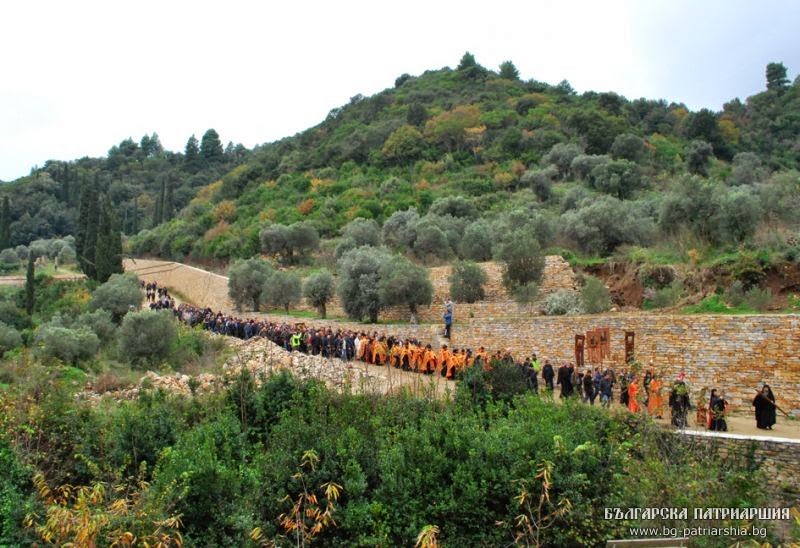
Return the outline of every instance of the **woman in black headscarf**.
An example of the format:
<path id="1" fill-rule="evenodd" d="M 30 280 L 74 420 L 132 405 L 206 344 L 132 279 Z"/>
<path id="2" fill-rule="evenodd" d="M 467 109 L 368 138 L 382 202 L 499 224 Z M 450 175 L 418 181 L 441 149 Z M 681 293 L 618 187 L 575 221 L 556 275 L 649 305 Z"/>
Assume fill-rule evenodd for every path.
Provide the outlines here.
<path id="1" fill-rule="evenodd" d="M 758 428 L 771 430 L 776 421 L 776 409 L 775 398 L 769 385 L 765 384 L 760 392 L 755 397 L 752 404 L 755 408 L 755 416 Z"/>

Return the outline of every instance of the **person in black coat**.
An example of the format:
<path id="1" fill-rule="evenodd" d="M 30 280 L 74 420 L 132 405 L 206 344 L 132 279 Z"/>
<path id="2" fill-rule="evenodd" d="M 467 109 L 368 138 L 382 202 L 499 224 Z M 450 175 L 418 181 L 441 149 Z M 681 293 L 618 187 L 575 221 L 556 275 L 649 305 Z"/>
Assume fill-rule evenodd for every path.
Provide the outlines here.
<path id="1" fill-rule="evenodd" d="M 554 389 L 554 382 L 555 373 L 553 368 L 549 361 L 550 360 L 545 360 L 545 363 L 542 369 L 542 375 L 547 389 L 552 392 Z"/>
<path id="2" fill-rule="evenodd" d="M 771 430 L 776 421 L 776 409 L 775 398 L 768 384 L 764 384 L 763 388 L 755 397 L 752 404 L 755 408 L 755 416 L 758 428 Z"/>
<path id="3" fill-rule="evenodd" d="M 558 369 L 557 380 L 557 384 L 561 386 L 561 391 L 560 396 L 562 399 L 570 397 L 573 393 L 572 374 L 572 369 L 565 364 L 564 364 Z"/>

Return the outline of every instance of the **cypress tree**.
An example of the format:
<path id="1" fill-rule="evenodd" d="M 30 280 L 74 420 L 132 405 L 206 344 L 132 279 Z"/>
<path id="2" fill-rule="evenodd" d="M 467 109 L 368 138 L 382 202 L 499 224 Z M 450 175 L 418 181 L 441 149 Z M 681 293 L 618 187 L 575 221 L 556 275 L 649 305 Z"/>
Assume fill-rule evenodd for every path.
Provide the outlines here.
<path id="1" fill-rule="evenodd" d="M 83 271 L 89 278 L 96 279 L 97 274 L 95 262 L 98 233 L 98 226 L 100 219 L 100 210 L 97 192 L 92 188 L 88 199 L 86 219 L 85 235 L 82 248 L 84 260 Z"/>
<path id="2" fill-rule="evenodd" d="M 95 279 L 103 284 L 113 273 L 123 273 L 121 236 L 118 223 L 109 199 L 105 197 L 100 212 L 97 234 L 96 250 L 94 263 L 96 268 Z"/>
<path id="3" fill-rule="evenodd" d="M 131 234 L 137 234 L 139 230 L 138 229 L 138 196 L 134 196 L 133 201 L 132 217 L 131 226 Z"/>
<path id="4" fill-rule="evenodd" d="M 26 310 L 29 315 L 32 315 L 34 310 L 35 296 L 35 280 L 34 257 L 33 253 L 29 251 L 26 277 L 25 294 Z"/>
<path id="5" fill-rule="evenodd" d="M 75 245 L 78 264 L 85 273 L 86 267 L 86 250 L 84 246 L 86 239 L 89 215 L 89 206 L 90 202 L 93 198 L 91 184 L 87 182 L 85 176 L 80 183 L 80 193 L 76 231 L 75 238 Z"/>
<path id="6" fill-rule="evenodd" d="M 2 209 L 0 211 L 0 250 L 6 249 L 11 247 L 11 232 L 10 227 L 11 221 L 10 202 L 8 196 L 3 197 Z"/>
<path id="7" fill-rule="evenodd" d="M 163 212 L 163 208 L 165 196 L 165 183 L 163 179 L 162 179 L 159 196 L 156 201 L 153 218 L 153 227 L 157 226 L 163 222 L 164 218 Z"/>
<path id="8" fill-rule="evenodd" d="M 163 200 L 162 211 L 162 221 L 165 222 L 169 221 L 173 217 L 174 211 L 173 183 L 171 177 L 168 177 L 166 184 Z"/>

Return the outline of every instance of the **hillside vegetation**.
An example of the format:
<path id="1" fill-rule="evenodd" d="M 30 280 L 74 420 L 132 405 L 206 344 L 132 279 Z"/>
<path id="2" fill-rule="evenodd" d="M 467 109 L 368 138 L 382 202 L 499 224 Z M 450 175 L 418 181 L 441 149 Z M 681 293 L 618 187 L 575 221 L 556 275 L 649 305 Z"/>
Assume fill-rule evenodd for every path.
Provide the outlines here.
<path id="1" fill-rule="evenodd" d="M 216 131 L 208 130 L 199 144 L 193 137 L 182 154 L 164 151 L 155 134 L 113 146 L 106 158 L 50 163 L 4 189 L 11 197 L 9 246 L 73 232 L 77 224 L 79 187 L 89 185 L 106 194 L 116 209 L 130 253 L 217 263 L 264 253 L 289 266 L 338 268 L 337 260 L 354 247 L 382 245 L 422 264 L 442 264 L 457 259 L 504 261 L 530 248 L 563 255 L 574 265 L 594 268 L 610 260 L 654 266 L 683 264 L 691 270 L 710 269 L 713 279 L 704 286 L 724 290 L 737 280 L 745 291 L 763 284 L 770 274 L 797 268 L 800 200 L 800 84 L 790 83 L 780 62 L 767 65 L 766 90 L 743 101 L 732 99 L 720 112 L 688 110 L 684 105 L 649 99 L 630 100 L 612 92 L 576 94 L 566 81 L 553 85 L 520 78 L 512 62 L 503 63 L 498 72 L 485 69 L 467 52 L 456 67 L 397 77 L 394 87 L 370 97 L 354 96 L 347 105 L 334 109 L 322 123 L 294 136 L 249 150 L 230 144 L 224 151 Z M 669 289 L 675 275 L 644 287 L 652 303 L 656 291 Z M 773 291 L 795 290 L 795 282 L 777 283 Z M 666 294 L 655 303 L 677 301 Z M 701 285 L 683 277 L 675 283 Z M 647 267 L 636 276 L 648 278 Z"/>

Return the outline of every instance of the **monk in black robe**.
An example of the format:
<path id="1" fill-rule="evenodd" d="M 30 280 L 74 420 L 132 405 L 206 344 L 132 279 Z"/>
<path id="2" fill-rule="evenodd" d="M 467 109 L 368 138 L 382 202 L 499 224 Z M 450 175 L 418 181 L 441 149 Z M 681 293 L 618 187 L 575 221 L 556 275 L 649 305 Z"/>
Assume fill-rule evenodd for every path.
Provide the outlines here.
<path id="1" fill-rule="evenodd" d="M 687 386 L 683 380 L 678 380 L 673 384 L 669 399 L 669 404 L 671 411 L 671 421 L 672 425 L 682 429 L 688 426 L 688 411 L 690 407 L 690 403 Z"/>
<path id="2" fill-rule="evenodd" d="M 727 404 L 723 394 L 714 389 L 711 396 L 709 404 L 709 414 L 710 416 L 709 429 L 713 431 L 727 431 L 727 425 L 725 415 Z"/>
<path id="3" fill-rule="evenodd" d="M 776 421 L 776 409 L 775 398 L 769 386 L 765 384 L 760 392 L 755 397 L 752 404 L 755 408 L 755 416 L 758 428 L 771 430 Z"/>
<path id="4" fill-rule="evenodd" d="M 573 393 L 572 374 L 572 369 L 565 364 L 564 364 L 558 369 L 557 378 L 557 385 L 560 385 L 561 389 L 560 397 L 563 399 L 570 397 Z"/>

